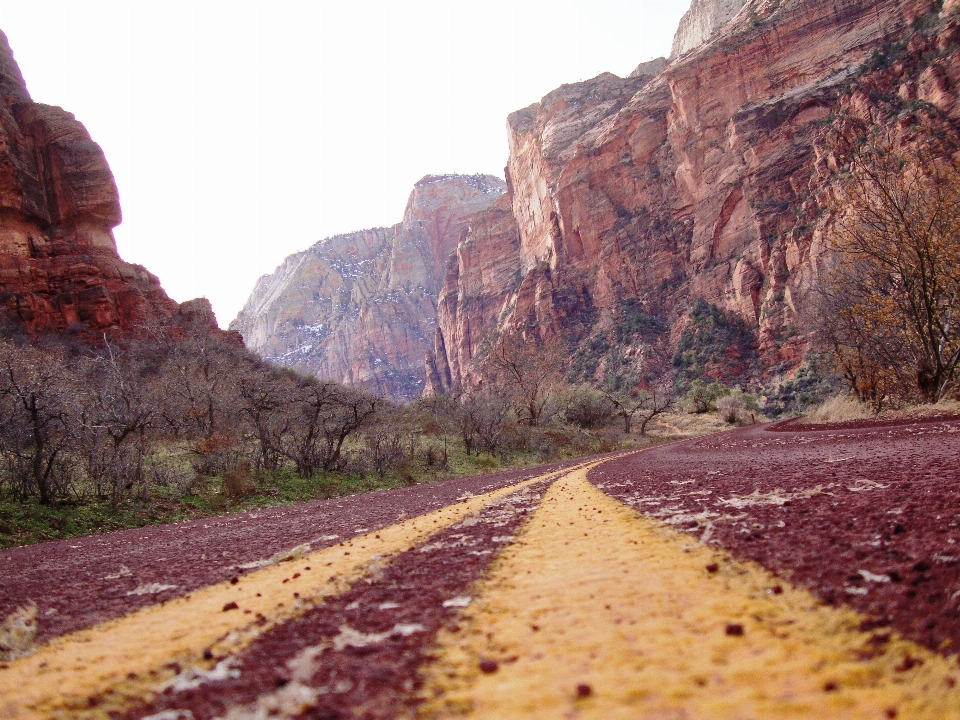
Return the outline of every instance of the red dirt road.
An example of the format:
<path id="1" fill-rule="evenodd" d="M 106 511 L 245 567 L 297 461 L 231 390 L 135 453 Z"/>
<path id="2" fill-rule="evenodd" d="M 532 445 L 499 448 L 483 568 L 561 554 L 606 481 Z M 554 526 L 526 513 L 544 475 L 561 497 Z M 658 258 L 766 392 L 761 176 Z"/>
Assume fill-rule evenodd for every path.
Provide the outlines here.
<path id="1" fill-rule="evenodd" d="M 828 604 L 846 604 L 867 615 L 877 628 L 890 626 L 922 645 L 950 654 L 960 653 L 960 418 L 921 421 L 908 424 L 850 423 L 839 426 L 798 426 L 795 421 L 742 429 L 662 448 L 597 467 L 588 476 L 596 486 L 634 508 L 730 552 L 734 557 L 752 560 L 793 583 L 804 586 Z"/>
<path id="2" fill-rule="evenodd" d="M 736 430 L 607 459 L 578 477 L 595 499 L 584 505 L 573 490 L 556 493 L 573 462 L 341 499 L 9 550 L 0 554 L 0 613 L 36 601 L 41 641 L 114 618 L 220 583 L 241 601 L 216 604 L 214 616 L 256 619 L 251 642 L 232 652 L 216 644 L 184 646 L 184 654 L 125 674 L 129 687 L 88 684 L 90 689 L 68 701 L 23 696 L 8 717 L 186 718 L 243 717 L 387 718 L 416 715 L 437 687 L 430 670 L 442 646 L 471 633 L 492 637 L 469 619 L 484 608 L 484 579 L 502 570 L 499 560 L 530 546 L 528 529 L 556 528 L 556 549 L 578 543 L 591 558 L 600 548 L 592 537 L 611 516 L 606 549 L 625 547 L 612 516 L 625 510 L 609 497 L 692 537 L 666 568 L 679 571 L 680 560 L 723 549 L 729 568 L 697 563 L 695 573 L 718 580 L 714 588 L 729 587 L 729 578 L 749 572 L 739 561 L 752 561 L 783 580 L 760 594 L 789 599 L 797 586 L 810 591 L 827 606 L 848 606 L 860 613 L 862 637 L 852 662 L 888 661 L 896 689 L 909 680 L 922 689 L 880 709 L 888 718 L 913 701 L 929 709 L 916 717 L 941 717 L 933 706 L 955 688 L 960 644 L 960 417 L 946 417 L 908 423 L 805 427 L 793 421 Z M 318 596 L 291 594 L 304 611 L 273 623 L 246 608 L 259 581 L 256 563 L 302 545 L 347 557 L 364 547 L 354 538 L 387 536 L 399 521 L 457 505 L 460 499 L 535 478 L 535 484 L 508 490 L 420 539 L 401 543 L 392 554 L 375 555 L 361 575 Z M 317 561 L 300 560 L 280 568 L 287 593 L 324 570 Z M 510 663 L 528 660 L 508 653 L 496 662 L 482 656 L 471 665 L 473 675 L 508 678 Z M 627 627 L 648 613 L 644 605 L 630 606 L 631 590 L 617 607 L 603 606 Z M 168 604 L 162 634 L 179 634 L 179 618 Z M 602 612 L 591 594 L 585 625 L 600 624 Z M 720 636 L 744 637 L 744 625 L 722 621 Z M 0 666 L 0 673 L 22 673 L 28 658 Z M 594 692 L 574 684 L 569 708 Z M 568 603 L 565 572 L 556 590 L 560 609 Z M 841 685 L 832 680 L 814 691 L 835 698 Z M 581 527 L 572 510 L 592 515 L 594 525 Z M 917 674 L 936 670 L 937 691 Z M 546 567 L 536 563 L 519 572 L 534 577 Z M 898 634 L 934 652 L 913 645 L 905 654 Z M 616 522 L 639 524 L 635 514 Z M 900 649 L 882 658 L 888 645 Z"/>
<path id="3" fill-rule="evenodd" d="M 419 516 L 452 503 L 466 493 L 478 495 L 579 461 L 568 462 L 454 479 L 442 482 L 296 505 L 269 508 L 218 517 L 43 543 L 0 551 L 0 619 L 31 600 L 38 606 L 38 642 L 86 627 L 149 605 L 188 594 L 192 590 L 244 574 L 244 566 L 308 543 L 313 550 L 341 543 L 365 532 L 374 531 L 403 519 Z"/>

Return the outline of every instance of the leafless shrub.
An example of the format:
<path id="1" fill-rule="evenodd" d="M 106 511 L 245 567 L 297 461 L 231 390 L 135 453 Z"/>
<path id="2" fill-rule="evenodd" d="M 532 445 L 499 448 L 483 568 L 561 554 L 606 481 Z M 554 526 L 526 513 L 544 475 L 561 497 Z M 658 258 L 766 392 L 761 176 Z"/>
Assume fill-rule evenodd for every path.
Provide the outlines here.
<path id="1" fill-rule="evenodd" d="M 740 396 L 729 395 L 716 399 L 716 406 L 717 412 L 724 421 L 730 424 L 736 423 L 746 408 L 746 404 Z"/>
<path id="2" fill-rule="evenodd" d="M 289 433 L 283 440 L 283 453 L 296 465 L 298 473 L 304 477 L 311 477 L 319 470 L 332 470 L 339 462 L 346 439 L 372 420 L 384 402 L 381 398 L 360 390 L 343 386 L 333 381 L 317 381 L 310 378 L 302 378 L 292 394 L 293 400 L 289 408 L 293 415 Z"/>
<path id="3" fill-rule="evenodd" d="M 564 415 L 567 421 L 583 429 L 597 428 L 608 424 L 613 418 L 618 406 L 610 395 L 604 393 L 588 384 L 582 384 L 572 387 L 565 404 Z"/>
<path id="4" fill-rule="evenodd" d="M 193 469 L 190 463 L 184 459 L 159 456 L 154 455 L 146 461 L 144 471 L 148 485 L 174 488 L 180 496 L 190 496 L 195 494 L 202 479 Z"/>
<path id="5" fill-rule="evenodd" d="M 254 484 L 249 465 L 245 463 L 240 463 L 230 467 L 223 473 L 222 480 L 222 490 L 225 495 L 234 501 L 243 499 L 256 494 L 256 488 Z"/>
<path id="6" fill-rule="evenodd" d="M 22 499 L 38 495 L 42 504 L 49 504 L 56 498 L 65 494 L 72 478 L 70 464 L 63 462 L 77 436 L 79 422 L 77 411 L 79 403 L 76 378 L 66 368 L 66 358 L 62 350 L 54 348 L 44 350 L 28 345 L 21 345 L 0 341 L 0 453 L 3 457 L 6 480 L 14 495 Z"/>
<path id="7" fill-rule="evenodd" d="M 467 454 L 474 453 L 478 455 L 482 452 L 496 453 L 503 450 L 508 446 L 506 441 L 511 411 L 510 402 L 500 394 L 489 390 L 480 390 L 462 398 L 459 416 L 460 435 Z"/>
<path id="8" fill-rule="evenodd" d="M 254 461 L 257 467 L 268 470 L 276 469 L 282 463 L 284 438 L 291 432 L 292 415 L 286 411 L 293 383 L 290 377 L 280 374 L 274 368 L 258 363 L 246 365 L 238 377 L 236 385 L 239 393 L 239 407 L 253 432 L 256 442 L 256 450 Z"/>
<path id="9" fill-rule="evenodd" d="M 195 443 L 192 464 L 196 473 L 210 477 L 223 474 L 241 462 L 241 451 L 235 438 L 225 434 L 215 433 Z"/>

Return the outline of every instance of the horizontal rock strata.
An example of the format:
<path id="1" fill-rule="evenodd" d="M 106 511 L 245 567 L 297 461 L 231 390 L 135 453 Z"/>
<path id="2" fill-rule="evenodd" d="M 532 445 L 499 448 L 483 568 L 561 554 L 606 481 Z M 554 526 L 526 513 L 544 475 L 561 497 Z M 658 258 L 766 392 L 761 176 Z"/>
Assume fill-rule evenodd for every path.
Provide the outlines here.
<path id="1" fill-rule="evenodd" d="M 679 366 L 685 372 L 758 387 L 794 371 L 811 349 L 811 327 L 806 313 L 822 271 L 826 224 L 838 162 L 825 139 L 838 113 L 854 117 L 866 126 L 902 118 L 919 108 L 944 137 L 958 137 L 960 110 L 957 103 L 957 9 L 920 0 L 784 0 L 780 2 L 695 2 L 676 36 L 680 55 L 664 66 L 646 63 L 624 80 L 608 73 L 585 82 L 564 86 L 509 117 L 508 195 L 474 218 L 445 275 L 438 312 L 440 331 L 426 365 L 442 386 L 444 365 L 450 369 L 449 387 L 477 383 L 476 354 L 486 340 L 511 329 L 565 342 L 583 379 L 603 380 L 610 372 L 624 370 L 642 378 Z M 706 301 L 718 318 L 754 337 L 743 344 L 760 362 L 727 362 L 723 349 L 693 348 L 687 360 L 680 351 L 698 301 Z M 710 30 L 691 30 L 701 19 Z"/>

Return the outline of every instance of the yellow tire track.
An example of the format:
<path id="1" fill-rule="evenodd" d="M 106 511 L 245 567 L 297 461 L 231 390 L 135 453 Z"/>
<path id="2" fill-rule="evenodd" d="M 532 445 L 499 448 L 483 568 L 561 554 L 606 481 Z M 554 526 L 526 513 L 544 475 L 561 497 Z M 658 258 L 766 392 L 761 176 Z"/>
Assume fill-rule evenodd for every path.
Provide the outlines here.
<path id="1" fill-rule="evenodd" d="M 270 627 L 298 616 L 320 603 L 323 597 L 342 593 L 379 559 L 408 549 L 488 504 L 559 473 L 554 471 L 478 496 L 467 498 L 444 508 L 297 558 L 295 562 L 281 563 L 244 575 L 236 585 L 226 582 L 200 589 L 185 597 L 141 609 L 128 616 L 52 640 L 30 656 L 19 659 L 0 672 L 0 718 L 4 719 L 102 717 L 149 697 L 176 674 L 177 666 L 210 669 L 215 664 L 207 655 L 222 656 L 236 653 Z"/>
<path id="2" fill-rule="evenodd" d="M 588 483 L 583 468 L 555 482 L 525 527 L 477 585 L 474 604 L 463 613 L 460 631 L 441 631 L 434 663 L 427 672 L 420 717 L 547 718 L 891 718 L 960 718 L 960 674 L 956 663 L 895 636 L 879 646 L 871 634 L 857 631 L 863 617 L 850 610 L 826 607 L 804 590 L 793 588 L 756 565 L 738 562 L 620 504 Z M 714 562 L 721 567 L 714 573 L 706 568 Z"/>

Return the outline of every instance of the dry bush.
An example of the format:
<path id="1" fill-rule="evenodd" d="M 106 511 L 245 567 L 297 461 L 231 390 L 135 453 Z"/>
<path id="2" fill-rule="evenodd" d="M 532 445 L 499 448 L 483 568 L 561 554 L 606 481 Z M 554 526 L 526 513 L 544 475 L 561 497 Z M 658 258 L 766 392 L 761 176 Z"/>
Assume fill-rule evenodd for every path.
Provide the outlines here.
<path id="1" fill-rule="evenodd" d="M 611 452 L 622 447 L 625 435 L 618 427 L 609 427 L 601 429 L 594 434 L 590 450 L 595 453 L 602 453 Z"/>
<path id="2" fill-rule="evenodd" d="M 879 129 L 855 126 L 837 130 L 836 147 L 840 156 L 847 149 L 847 167 L 841 178 L 827 238 L 834 253 L 834 266 L 822 286 L 821 329 L 853 393 L 879 411 L 888 403 L 915 399 L 934 402 L 950 394 L 960 362 L 960 328 L 955 317 L 960 288 L 960 167 L 950 158 L 956 149 L 919 123 L 911 132 L 914 137 L 901 137 Z"/>
<path id="3" fill-rule="evenodd" d="M 528 442 L 530 449 L 536 451 L 541 458 L 545 459 L 557 456 L 564 449 L 572 446 L 571 431 L 556 427 L 548 427 L 546 428 L 538 428 L 528 434 Z"/>
<path id="4" fill-rule="evenodd" d="M 653 420 L 653 428 L 650 432 L 656 435 L 673 439 L 688 437 L 697 437 L 721 431 L 727 428 L 727 424 L 715 413 L 694 414 L 678 408 L 672 412 L 659 416 Z"/>
<path id="5" fill-rule="evenodd" d="M 232 500 L 236 501 L 255 494 L 256 490 L 249 465 L 243 464 L 237 464 L 229 468 L 223 473 L 222 480 L 222 490 L 224 494 Z"/>
<path id="6" fill-rule="evenodd" d="M 850 395 L 841 395 L 829 399 L 812 410 L 806 417 L 809 422 L 820 423 L 839 422 L 864 419 L 874 417 L 875 413 L 869 404 L 865 403 Z"/>
<path id="7" fill-rule="evenodd" d="M 190 463 L 177 457 L 154 455 L 145 467 L 145 474 L 148 484 L 172 488 L 182 496 L 191 496 L 196 494 L 199 485 L 204 480 L 193 469 Z"/>
<path id="8" fill-rule="evenodd" d="M 555 388 L 562 383 L 562 370 L 565 360 L 563 348 L 555 343 L 544 343 L 532 332 L 526 337 L 522 334 L 506 334 L 501 336 L 493 346 L 485 362 L 487 371 L 503 394 L 512 400 L 518 420 L 531 427 L 535 427 L 547 419 L 551 396 Z"/>
<path id="9" fill-rule="evenodd" d="M 60 348 L 43 348 L 0 341 L 0 454 L 3 460 L 2 482 L 7 485 L 17 499 L 23 500 L 36 495 L 46 506 L 66 494 L 74 475 L 73 465 L 64 460 L 76 442 L 82 420 L 78 415 L 80 391 L 76 376 L 67 367 L 66 353 Z"/>
<path id="10" fill-rule="evenodd" d="M 564 416 L 567 421 L 583 429 L 591 429 L 601 427 L 608 424 L 612 421 L 616 408 L 613 400 L 591 385 L 584 383 L 570 389 L 568 398 L 566 398 Z"/>
<path id="11" fill-rule="evenodd" d="M 200 475 L 211 476 L 222 474 L 238 463 L 239 455 L 239 449 L 234 438 L 224 434 L 216 433 L 197 442 L 194 447 L 195 457 L 192 462 L 194 470 Z"/>
<path id="12" fill-rule="evenodd" d="M 723 420 L 729 424 L 736 424 L 746 409 L 746 404 L 742 398 L 734 395 L 730 395 L 718 398 L 715 402 L 717 413 Z"/>
<path id="13" fill-rule="evenodd" d="M 929 407 L 934 410 L 955 413 L 960 413 L 960 399 L 945 399 Z"/>

